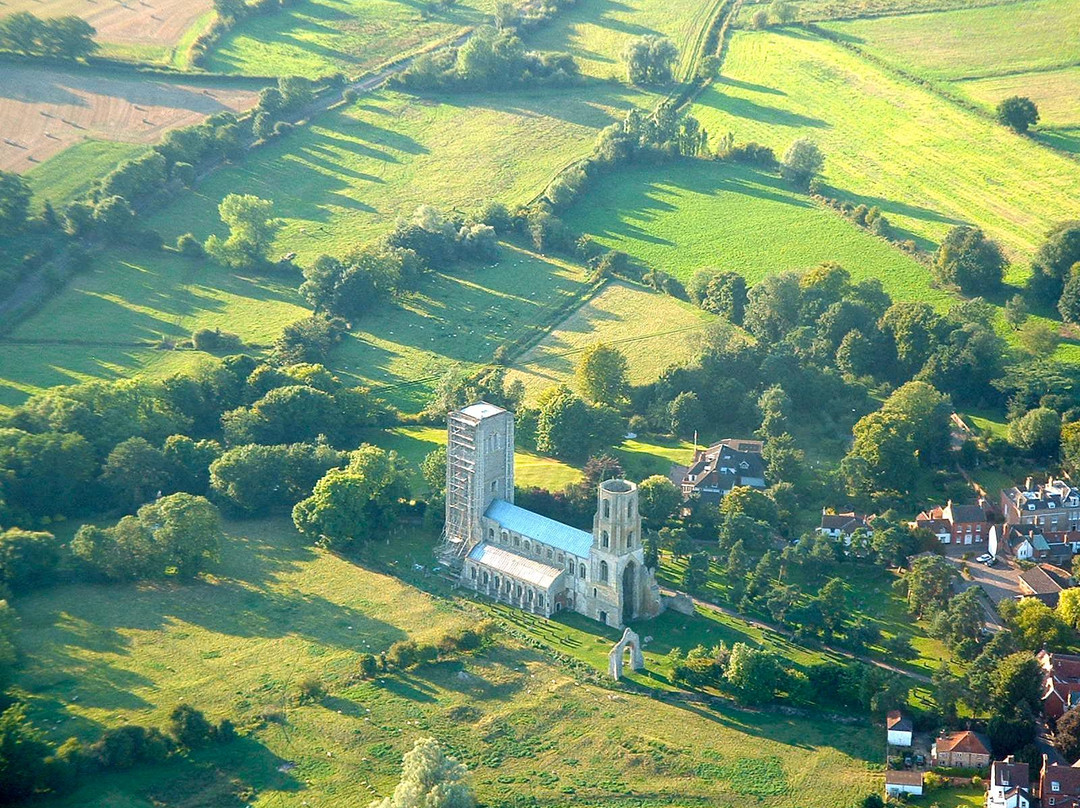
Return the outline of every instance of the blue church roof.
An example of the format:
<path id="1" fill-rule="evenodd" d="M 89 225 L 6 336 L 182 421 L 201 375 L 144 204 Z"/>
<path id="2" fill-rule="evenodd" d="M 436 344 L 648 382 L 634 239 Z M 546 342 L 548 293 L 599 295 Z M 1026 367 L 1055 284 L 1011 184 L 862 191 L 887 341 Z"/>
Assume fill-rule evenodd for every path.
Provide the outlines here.
<path id="1" fill-rule="evenodd" d="M 588 557 L 593 541 L 592 534 L 564 524 L 532 512 L 501 499 L 496 499 L 489 506 L 485 513 L 486 517 L 492 519 L 508 530 L 579 557 Z"/>

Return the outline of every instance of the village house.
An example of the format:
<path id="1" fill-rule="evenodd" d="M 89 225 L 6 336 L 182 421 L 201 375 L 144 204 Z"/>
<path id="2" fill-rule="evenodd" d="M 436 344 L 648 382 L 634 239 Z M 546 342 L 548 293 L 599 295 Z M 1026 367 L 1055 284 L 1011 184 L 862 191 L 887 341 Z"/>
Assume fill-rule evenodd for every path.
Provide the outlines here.
<path id="1" fill-rule="evenodd" d="M 1043 761 L 1037 795 L 1043 808 L 1080 808 L 1080 767 L 1049 763 L 1047 755 L 1043 755 Z"/>
<path id="2" fill-rule="evenodd" d="M 843 539 L 844 543 L 849 546 L 855 533 L 861 531 L 869 537 L 874 534 L 868 522 L 871 517 L 851 511 L 847 511 L 839 513 L 830 513 L 823 508 L 820 527 L 816 531 L 835 540 Z"/>
<path id="3" fill-rule="evenodd" d="M 1062 480 L 1049 480 L 1044 484 L 1034 485 L 1033 478 L 1028 477 L 1023 487 L 1014 487 L 1001 492 L 1001 505 L 1006 525 L 1032 525 L 1056 533 L 1080 530 L 1080 491 Z"/>
<path id="4" fill-rule="evenodd" d="M 1075 581 L 1069 572 L 1053 565 L 1044 563 L 1035 566 L 1020 573 L 1018 580 L 1021 596 L 1034 597 L 1053 609 L 1057 606 L 1060 595 L 1064 590 L 1075 586 Z"/>
<path id="5" fill-rule="evenodd" d="M 1039 652 L 1037 659 L 1043 671 L 1043 686 L 1042 701 L 1044 714 L 1053 720 L 1057 720 L 1080 701 L 1080 656 L 1050 653 L 1044 650 Z"/>
<path id="6" fill-rule="evenodd" d="M 920 796 L 924 794 L 923 772 L 919 771 L 888 770 L 885 775 L 885 789 L 888 796 L 893 797 L 904 795 Z"/>
<path id="7" fill-rule="evenodd" d="M 986 808 L 1030 808 L 1030 784 L 1029 767 L 1027 763 L 1017 763 L 1012 755 L 1001 761 L 996 761 L 992 763 L 985 803 Z"/>
<path id="8" fill-rule="evenodd" d="M 682 473 L 680 485 L 684 499 L 694 498 L 705 502 L 718 503 L 733 487 L 744 486 L 759 489 L 766 488 L 762 441 L 730 438 L 721 441 L 705 449 L 696 449 L 690 466 Z"/>
<path id="9" fill-rule="evenodd" d="M 1062 567 L 1069 567 L 1073 556 L 1080 552 L 1080 531 L 1051 532 L 1037 526 L 1004 524 L 992 526 L 987 551 L 997 556 L 1011 555 L 1018 560 L 1050 563 Z"/>
<path id="10" fill-rule="evenodd" d="M 964 545 L 983 544 L 988 538 L 992 524 L 989 517 L 987 504 L 984 499 L 975 505 L 957 505 L 950 500 L 944 507 L 938 506 L 921 512 L 913 522 L 909 523 L 910 527 L 928 530 L 935 535 L 942 544 Z"/>
<path id="11" fill-rule="evenodd" d="M 887 729 L 887 741 L 890 746 L 907 747 L 912 747 L 913 722 L 897 709 L 888 712 L 886 721 Z"/>
<path id="12" fill-rule="evenodd" d="M 980 733 L 967 730 L 963 731 L 944 733 L 938 736 L 931 749 L 931 757 L 934 765 L 961 768 L 981 768 L 989 766 L 991 758 L 989 741 Z"/>

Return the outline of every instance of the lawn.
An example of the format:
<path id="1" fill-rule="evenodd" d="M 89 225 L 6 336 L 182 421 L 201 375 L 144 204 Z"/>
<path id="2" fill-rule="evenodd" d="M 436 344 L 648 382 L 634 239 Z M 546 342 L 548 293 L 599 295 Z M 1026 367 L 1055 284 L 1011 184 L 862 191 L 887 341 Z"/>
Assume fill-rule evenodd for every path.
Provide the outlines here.
<path id="1" fill-rule="evenodd" d="M 702 50 L 707 32 L 722 3 L 718 0 L 684 0 L 674 3 L 664 0 L 581 0 L 576 6 L 560 13 L 556 19 L 529 37 L 528 44 L 536 49 L 569 52 L 577 58 L 585 74 L 604 79 L 626 80 L 626 73 L 621 61 L 621 52 L 630 41 L 648 35 L 668 36 L 678 47 L 680 56 L 675 75 L 681 80 L 689 76 Z"/>
<path id="2" fill-rule="evenodd" d="M 1027 261 L 1051 225 L 1080 215 L 1080 177 L 1074 161 L 940 99 L 930 91 L 891 76 L 835 44 L 801 32 L 738 32 L 733 35 L 722 78 L 703 95 L 693 110 L 710 133 L 733 132 L 738 141 L 760 141 L 782 153 L 796 137 L 810 137 L 820 145 L 826 157 L 825 180 L 847 201 L 879 206 L 890 221 L 924 246 L 933 247 L 951 225 L 964 222 L 976 224 L 1002 243 L 1016 259 L 1006 279 L 1019 284 L 1027 276 Z"/>
<path id="3" fill-rule="evenodd" d="M 626 252 L 649 267 L 659 268 L 686 281 L 698 268 L 709 267 L 736 271 L 753 283 L 780 271 L 809 268 L 825 261 L 837 261 L 856 279 L 879 277 L 894 298 L 927 300 L 943 308 L 951 297 L 930 287 L 929 270 L 884 240 L 872 235 L 792 189 L 776 176 L 738 165 L 718 162 L 685 161 L 667 165 L 661 170 L 648 167 L 631 167 L 598 182 L 587 195 L 587 201 L 571 209 L 565 217 L 573 228 L 588 233 L 607 246 Z"/>
<path id="4" fill-rule="evenodd" d="M 603 343 L 619 349 L 629 362 L 629 381 L 635 385 L 646 384 L 656 380 L 670 365 L 682 363 L 692 356 L 694 339 L 715 318 L 689 304 L 644 288 L 619 282 L 608 284 L 600 293 L 558 325 L 551 333 L 514 363 L 510 379 L 519 379 L 525 384 L 527 400 L 532 401 L 544 390 L 559 383 L 576 387 L 574 375 L 577 361 L 584 349 L 594 344 Z"/>
<path id="5" fill-rule="evenodd" d="M 42 206 L 47 200 L 58 210 L 62 210 L 67 204 L 89 191 L 95 182 L 103 177 L 123 162 L 137 157 L 147 149 L 147 145 L 131 143 L 88 139 L 74 145 L 34 167 L 25 175 L 34 194 L 35 205 Z"/>
<path id="6" fill-rule="evenodd" d="M 508 635 L 477 655 L 367 682 L 356 679 L 357 656 L 407 637 L 430 641 L 481 617 L 486 610 L 430 596 L 390 577 L 310 546 L 282 519 L 226 524 L 228 536 L 221 561 L 205 580 L 189 584 L 66 585 L 19 600 L 23 662 L 14 686 L 30 701 L 32 717 L 55 742 L 72 735 L 92 740 L 103 728 L 132 722 L 161 726 L 173 704 L 187 700 L 215 719 L 230 717 L 241 728 L 241 740 L 154 768 L 94 778 L 69 797 L 42 802 L 50 808 L 167 805 L 232 805 L 247 802 L 255 806 L 362 805 L 394 788 L 401 755 L 418 737 L 435 736 L 470 767 L 481 803 L 506 807 L 535 797 L 537 805 L 562 805 L 569 801 L 617 806 L 706 805 L 847 808 L 880 783 L 867 764 L 878 757 L 880 729 L 784 715 L 670 702 L 602 688 L 570 674 L 544 651 L 525 647 Z M 642 626 L 655 635 L 649 663 L 657 675 L 655 653 L 666 646 L 739 630 L 668 617 Z M 568 633 L 602 662 L 611 634 L 581 620 L 578 626 L 551 623 L 542 631 Z M 329 691 L 323 700 L 301 706 L 296 699 L 298 682 L 312 676 Z M 405 544 L 423 548 L 422 536 Z"/>
<path id="7" fill-rule="evenodd" d="M 286 222 L 276 242 L 281 252 L 296 252 L 302 265 L 323 254 L 343 255 L 351 248 L 388 230 L 399 216 L 408 216 L 420 204 L 467 211 L 485 199 L 496 198 L 510 204 L 527 201 L 569 160 L 588 151 L 598 131 L 631 106 L 640 96 L 620 88 L 597 86 L 568 93 L 540 92 L 535 94 L 464 96 L 439 103 L 390 92 L 364 96 L 355 104 L 325 113 L 308 125 L 248 155 L 242 162 L 214 173 L 187 196 L 151 217 L 148 224 L 170 238 L 191 231 L 201 239 L 221 229 L 216 206 L 229 193 L 250 193 L 275 201 L 275 213 Z"/>
<path id="8" fill-rule="evenodd" d="M 298 75 L 314 78 L 340 72 L 352 77 L 423 48 L 433 42 L 448 40 L 469 27 L 491 21 L 495 0 L 467 0 L 441 6 L 398 0 L 304 0 L 274 13 L 249 16 L 224 37 L 214 50 L 206 66 L 208 70 L 256 75 Z"/>

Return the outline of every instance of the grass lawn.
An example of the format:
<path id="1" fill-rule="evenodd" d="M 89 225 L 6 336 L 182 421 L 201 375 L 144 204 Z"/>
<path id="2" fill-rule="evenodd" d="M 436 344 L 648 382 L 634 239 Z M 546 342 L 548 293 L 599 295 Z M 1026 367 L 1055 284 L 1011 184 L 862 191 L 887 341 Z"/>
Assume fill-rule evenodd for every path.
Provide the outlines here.
<path id="1" fill-rule="evenodd" d="M 484 610 L 441 599 L 306 544 L 283 519 L 226 524 L 228 536 L 221 561 L 207 579 L 190 584 L 66 585 L 20 599 L 22 664 L 14 686 L 30 701 L 32 717 L 54 742 L 72 735 L 92 740 L 103 728 L 133 722 L 162 726 L 172 705 L 187 700 L 215 719 L 229 717 L 241 727 L 242 739 L 162 766 L 90 779 L 69 797 L 43 802 L 52 808 L 169 805 L 362 805 L 394 788 L 402 753 L 419 737 L 435 736 L 470 767 L 480 802 L 490 806 L 511 805 L 507 792 L 552 806 L 575 802 L 616 806 L 707 805 L 845 808 L 881 784 L 867 763 L 878 756 L 879 728 L 662 701 L 606 690 L 573 677 L 546 654 L 506 637 L 481 654 L 367 682 L 355 678 L 358 655 L 407 637 L 429 641 L 484 614 Z M 655 650 L 735 629 L 664 618 L 648 625 Z M 606 657 L 608 634 L 583 621 L 581 626 L 549 623 L 549 630 L 569 633 L 594 656 Z M 297 685 L 308 676 L 320 679 L 329 694 L 316 704 L 297 704 Z M 423 537 L 405 543 L 423 547 Z"/>
<path id="2" fill-rule="evenodd" d="M 88 139 L 63 151 L 32 169 L 25 175 L 34 194 L 34 202 L 39 209 L 48 200 L 57 210 L 61 210 L 69 203 L 89 190 L 96 181 L 115 169 L 118 164 L 136 157 L 148 149 L 145 144 L 138 144 Z"/>
<path id="3" fill-rule="evenodd" d="M 678 47 L 680 55 L 675 77 L 682 79 L 688 76 L 701 49 L 710 24 L 722 3 L 717 0 L 685 0 L 675 3 L 664 0 L 583 0 L 575 6 L 562 12 L 550 23 L 528 37 L 529 46 L 539 50 L 570 52 L 579 61 L 583 73 L 603 79 L 614 78 L 626 80 L 626 72 L 621 60 L 621 54 L 628 42 L 646 35 L 668 36 Z"/>
<path id="4" fill-rule="evenodd" d="M 208 70 L 258 75 L 299 75 L 313 78 L 339 72 L 355 76 L 438 41 L 449 38 L 468 27 L 491 21 L 495 0 L 467 0 L 439 7 L 402 0 L 306 0 L 270 14 L 250 16 L 224 37 L 207 62 Z"/>
<path id="5" fill-rule="evenodd" d="M 629 381 L 635 385 L 646 384 L 656 380 L 666 368 L 691 358 L 694 338 L 715 318 L 691 305 L 641 287 L 619 282 L 607 284 L 601 292 L 572 314 L 514 364 L 509 379 L 519 379 L 525 384 L 527 400 L 532 402 L 545 389 L 561 383 L 576 389 L 575 368 L 581 353 L 592 344 L 605 343 L 620 350 L 629 362 Z"/>
<path id="6" fill-rule="evenodd" d="M 421 203 L 467 211 L 486 198 L 497 198 L 511 205 L 531 198 L 565 164 L 590 148 L 596 133 L 639 98 L 631 91 L 597 85 L 569 93 L 541 92 L 536 94 L 459 96 L 447 102 L 435 102 L 390 92 L 365 96 L 355 104 L 323 114 L 313 122 L 248 155 L 242 162 L 214 173 L 195 191 L 149 218 L 148 224 L 170 239 L 189 231 L 202 239 L 222 228 L 216 209 L 222 198 L 230 193 L 250 193 L 275 201 L 275 213 L 286 222 L 276 242 L 281 252 L 296 252 L 302 265 L 323 254 L 343 255 L 351 248 L 388 230 L 399 216 L 409 216 Z"/>
<path id="7" fill-rule="evenodd" d="M 680 161 L 661 168 L 633 167 L 599 181 L 586 196 L 588 200 L 567 212 L 566 219 L 573 228 L 593 235 L 600 243 L 624 251 L 649 266 L 660 268 L 686 281 L 698 268 L 713 267 L 740 272 L 751 284 L 777 272 L 811 267 L 825 261 L 837 261 L 856 278 L 880 277 L 888 291 L 897 299 L 922 299 L 944 308 L 952 297 L 929 286 L 929 270 L 882 239 L 872 235 L 791 189 L 779 177 L 742 166 L 718 162 Z"/>
<path id="8" fill-rule="evenodd" d="M 734 132 L 738 141 L 757 140 L 783 153 L 793 139 L 807 135 L 817 141 L 826 156 L 825 179 L 847 201 L 879 206 L 892 224 L 906 231 L 926 247 L 933 247 L 952 224 L 972 222 L 1003 243 L 1016 259 L 1006 279 L 1019 284 L 1027 276 L 1027 261 L 1053 223 L 1080 216 L 1080 176 L 1074 162 L 1002 127 L 977 118 L 925 90 L 892 77 L 831 42 L 800 32 L 738 32 L 733 36 L 724 68 L 725 77 L 704 94 L 693 110 L 710 133 Z"/>

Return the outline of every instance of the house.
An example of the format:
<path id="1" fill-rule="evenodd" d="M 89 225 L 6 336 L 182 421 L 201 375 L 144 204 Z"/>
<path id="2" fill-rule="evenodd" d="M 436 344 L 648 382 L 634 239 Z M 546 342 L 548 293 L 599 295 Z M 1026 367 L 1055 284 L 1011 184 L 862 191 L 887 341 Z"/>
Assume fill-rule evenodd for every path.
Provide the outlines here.
<path id="1" fill-rule="evenodd" d="M 1018 560 L 1027 561 L 1045 562 L 1062 567 L 1069 567 L 1072 557 L 1080 551 L 1080 532 L 1076 531 L 1052 532 L 1035 526 L 1002 524 L 991 527 L 988 551 L 995 555 L 1011 555 Z"/>
<path id="2" fill-rule="evenodd" d="M 1061 480 L 1050 479 L 1044 484 L 1034 484 L 1033 479 L 1029 477 L 1022 488 L 1018 486 L 1001 491 L 1001 503 L 1006 525 L 1036 526 L 1052 532 L 1068 532 L 1080 530 L 1080 490 Z"/>
<path id="3" fill-rule="evenodd" d="M 895 771 L 891 770 L 886 772 L 885 779 L 885 785 L 887 796 L 894 797 L 900 795 L 907 795 L 920 796 L 924 794 L 923 777 L 923 771 Z"/>
<path id="4" fill-rule="evenodd" d="M 757 440 L 725 439 L 705 449 L 695 450 L 693 461 L 682 475 L 680 486 L 685 499 L 696 498 L 708 502 L 718 503 L 733 487 L 744 486 L 760 489 L 766 488 L 764 460 L 762 456 L 763 443 Z"/>
<path id="5" fill-rule="evenodd" d="M 912 747 L 913 722 L 898 710 L 888 711 L 886 723 L 887 727 L 887 741 L 889 745 L 900 747 Z"/>
<path id="6" fill-rule="evenodd" d="M 1030 808 L 1030 790 L 1029 767 L 1027 763 L 1017 763 L 1012 755 L 1001 761 L 996 761 L 992 763 L 985 803 L 986 808 Z"/>
<path id="7" fill-rule="evenodd" d="M 1019 575 L 1018 582 L 1022 596 L 1034 597 L 1052 608 L 1056 607 L 1062 591 L 1075 586 L 1075 581 L 1069 572 L 1053 565 L 1043 563 L 1024 571 Z"/>
<path id="8" fill-rule="evenodd" d="M 963 768 L 980 768 L 989 766 L 991 757 L 989 741 L 982 734 L 971 731 L 961 731 L 940 734 L 931 748 L 931 757 L 935 766 L 941 766 Z"/>
<path id="9" fill-rule="evenodd" d="M 1043 671 L 1043 691 L 1042 698 L 1044 714 L 1055 721 L 1080 701 L 1080 656 L 1048 653 L 1044 650 L 1039 652 L 1037 658 Z"/>
<path id="10" fill-rule="evenodd" d="M 983 500 L 974 505 L 956 505 L 950 500 L 945 507 L 938 506 L 922 512 L 909 525 L 913 528 L 926 529 L 933 533 L 942 544 L 968 545 L 984 543 L 988 538 L 992 524 L 988 515 L 987 503 Z"/>
<path id="11" fill-rule="evenodd" d="M 1038 792 L 1038 796 L 1044 808 L 1077 808 L 1080 804 L 1080 767 L 1049 763 L 1047 755 L 1043 755 L 1043 760 Z"/>
<path id="12" fill-rule="evenodd" d="M 869 524 L 870 517 L 851 511 L 847 511 L 839 513 L 829 513 L 823 508 L 820 527 L 816 531 L 833 539 L 843 539 L 846 546 L 850 545 L 853 537 L 857 531 L 861 531 L 868 536 L 874 534 Z"/>

